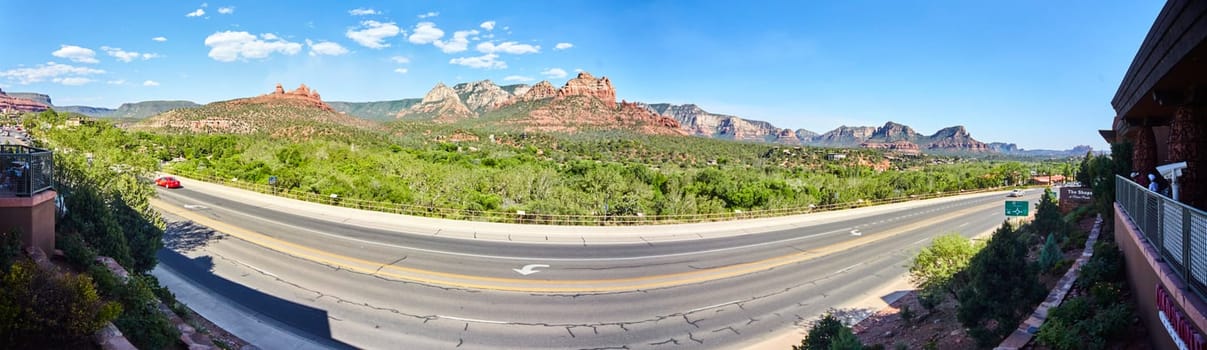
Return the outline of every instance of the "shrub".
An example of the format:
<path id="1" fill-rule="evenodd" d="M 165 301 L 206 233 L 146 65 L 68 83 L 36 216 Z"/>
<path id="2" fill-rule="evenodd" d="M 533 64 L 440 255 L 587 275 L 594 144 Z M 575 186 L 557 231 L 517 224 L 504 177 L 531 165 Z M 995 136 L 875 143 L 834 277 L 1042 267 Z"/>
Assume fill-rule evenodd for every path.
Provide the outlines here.
<path id="1" fill-rule="evenodd" d="M 1038 262 L 1041 270 L 1047 272 L 1052 272 L 1053 268 L 1063 259 L 1062 251 L 1056 242 L 1054 234 L 1049 233 L 1047 237 L 1046 241 L 1041 250 Z"/>
<path id="2" fill-rule="evenodd" d="M 127 309 L 114 322 L 134 345 L 141 349 L 163 349 L 174 343 L 179 336 L 179 332 L 158 309 L 158 300 L 152 290 L 153 281 L 145 276 L 132 275 L 126 284 L 119 286 L 116 291 L 117 297 Z"/>
<path id="3" fill-rule="evenodd" d="M 832 311 L 822 316 L 822 318 L 815 322 L 799 346 L 793 346 L 793 350 L 828 350 L 832 349 L 839 350 L 857 350 L 862 349 L 862 346 L 852 332 L 851 329 L 835 316 Z"/>
<path id="4" fill-rule="evenodd" d="M 0 342 L 4 347 L 19 348 L 72 348 L 88 346 L 92 334 L 123 311 L 119 304 L 101 300 L 90 278 L 85 275 L 60 275 L 55 272 L 42 270 L 28 260 L 13 264 L 0 282 Z"/>
<path id="5" fill-rule="evenodd" d="M 904 323 L 908 325 L 913 323 L 914 319 L 916 316 L 908 304 L 903 305 L 899 312 L 899 316 Z"/>
<path id="6" fill-rule="evenodd" d="M 961 273 L 975 254 L 983 248 L 983 244 L 964 237 L 958 234 L 952 233 L 935 238 L 930 246 L 922 249 L 914 259 L 910 267 L 910 277 L 928 295 L 942 299 L 942 293 L 955 297 L 957 293 L 967 282 L 966 274 Z"/>

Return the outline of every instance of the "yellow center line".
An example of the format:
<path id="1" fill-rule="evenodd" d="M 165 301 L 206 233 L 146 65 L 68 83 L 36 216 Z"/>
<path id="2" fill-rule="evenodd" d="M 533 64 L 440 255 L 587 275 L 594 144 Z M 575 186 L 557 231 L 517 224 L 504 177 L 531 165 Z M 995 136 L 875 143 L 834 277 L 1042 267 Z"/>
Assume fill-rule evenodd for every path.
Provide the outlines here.
<path id="1" fill-rule="evenodd" d="M 478 276 L 435 271 L 392 265 L 388 262 L 376 262 L 329 252 L 272 237 L 219 221 L 186 209 L 170 205 L 154 197 L 150 203 L 158 209 L 187 219 L 199 224 L 265 248 L 302 259 L 369 275 L 375 275 L 397 280 L 461 288 L 521 292 L 550 293 L 618 292 L 671 287 L 734 277 L 810 260 L 847 250 L 930 225 L 926 222 L 919 222 L 908 225 L 896 227 L 891 231 L 873 235 L 866 235 L 839 243 L 795 253 L 735 265 L 658 275 L 594 280 L 544 280 Z M 953 218 L 1001 204 L 991 203 L 985 205 L 963 209 L 934 219 L 940 221 Z"/>

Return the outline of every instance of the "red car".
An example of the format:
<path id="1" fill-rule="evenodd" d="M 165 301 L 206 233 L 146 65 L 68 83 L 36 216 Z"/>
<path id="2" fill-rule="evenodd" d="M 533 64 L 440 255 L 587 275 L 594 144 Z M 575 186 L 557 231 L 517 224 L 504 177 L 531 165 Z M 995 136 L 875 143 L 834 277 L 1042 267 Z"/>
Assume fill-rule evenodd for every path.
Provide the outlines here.
<path id="1" fill-rule="evenodd" d="M 182 188 L 180 181 L 171 176 L 165 176 L 156 179 L 155 182 L 157 186 L 168 188 Z"/>

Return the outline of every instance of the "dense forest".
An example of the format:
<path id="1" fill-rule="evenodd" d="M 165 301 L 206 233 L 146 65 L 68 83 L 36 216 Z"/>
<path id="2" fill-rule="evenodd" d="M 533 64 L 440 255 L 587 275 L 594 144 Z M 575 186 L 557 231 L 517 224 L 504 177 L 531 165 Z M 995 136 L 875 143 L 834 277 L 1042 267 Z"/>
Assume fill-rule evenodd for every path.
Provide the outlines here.
<path id="1" fill-rule="evenodd" d="M 528 133 L 406 121 L 388 124 L 388 133 L 333 133 L 304 140 L 260 135 L 128 132 L 103 121 L 90 121 L 78 126 L 61 128 L 68 116 L 49 112 L 27 119 L 26 124 L 69 152 L 86 152 L 112 163 L 143 168 L 162 163 L 164 171 L 314 200 L 337 201 L 341 204 L 422 215 L 469 219 L 498 220 L 516 219 L 518 211 L 534 221 L 566 222 L 606 220 L 610 218 L 697 219 L 702 215 L 747 215 L 792 213 L 827 207 L 859 205 L 1022 184 L 1034 173 L 1072 173 L 1073 163 L 1033 163 L 979 160 L 952 156 L 904 156 L 863 149 L 835 149 L 738 142 L 679 136 L 654 136 L 615 132 L 568 134 Z M 268 187 L 271 177 L 276 177 L 275 187 Z"/>

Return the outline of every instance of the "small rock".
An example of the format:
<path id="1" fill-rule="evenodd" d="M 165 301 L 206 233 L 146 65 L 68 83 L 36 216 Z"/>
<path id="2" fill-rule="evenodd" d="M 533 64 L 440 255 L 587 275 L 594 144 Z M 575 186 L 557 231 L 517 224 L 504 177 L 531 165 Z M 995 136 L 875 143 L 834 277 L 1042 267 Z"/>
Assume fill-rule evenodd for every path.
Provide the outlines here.
<path id="1" fill-rule="evenodd" d="M 962 331 L 957 329 L 958 330 L 953 330 L 950 334 L 950 336 L 958 336 L 962 334 Z"/>
<path id="2" fill-rule="evenodd" d="M 886 337 L 891 337 L 893 336 L 893 332 L 891 331 L 886 331 L 883 336 Z"/>

